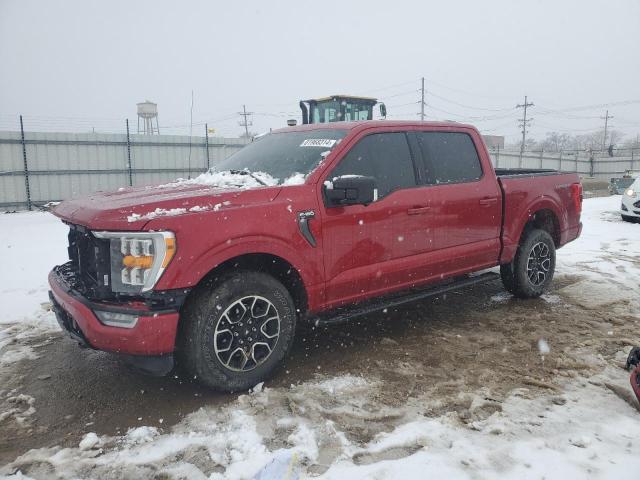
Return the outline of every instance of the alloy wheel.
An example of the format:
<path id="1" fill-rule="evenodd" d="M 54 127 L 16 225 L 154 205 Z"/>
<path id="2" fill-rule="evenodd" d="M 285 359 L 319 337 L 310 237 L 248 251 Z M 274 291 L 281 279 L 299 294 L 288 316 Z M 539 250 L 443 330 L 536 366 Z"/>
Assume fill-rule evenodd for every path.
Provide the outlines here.
<path id="1" fill-rule="evenodd" d="M 237 300 L 227 307 L 220 317 L 214 333 L 214 351 L 219 361 L 230 370 L 238 372 L 250 371 L 262 364 L 270 357 L 278 341 L 280 330 L 280 317 L 276 308 L 268 299 L 253 294 Z"/>
<path id="2" fill-rule="evenodd" d="M 548 277 L 551 267 L 551 253 L 547 244 L 543 242 L 537 242 L 531 249 L 527 261 L 527 275 L 530 283 L 535 286 L 542 285 Z"/>

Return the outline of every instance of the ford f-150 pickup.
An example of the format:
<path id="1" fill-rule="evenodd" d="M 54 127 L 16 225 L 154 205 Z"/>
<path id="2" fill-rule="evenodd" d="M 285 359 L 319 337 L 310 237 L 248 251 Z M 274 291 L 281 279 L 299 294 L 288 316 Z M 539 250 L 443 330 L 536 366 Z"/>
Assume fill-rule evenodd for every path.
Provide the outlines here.
<path id="1" fill-rule="evenodd" d="M 189 373 L 207 386 L 222 390 L 246 390 L 267 378 L 283 363 L 293 341 L 297 323 L 308 321 L 324 325 L 494 278 L 500 273 L 505 289 L 521 298 L 541 296 L 552 280 L 557 249 L 578 237 L 581 231 L 582 186 L 577 175 L 548 170 L 494 169 L 480 134 L 471 126 L 454 123 L 369 121 L 306 125 L 284 129 L 262 136 L 197 178 L 156 186 L 137 187 L 65 201 L 52 211 L 69 226 L 67 263 L 54 267 L 49 276 L 51 303 L 61 326 L 84 346 L 127 355 L 156 370 L 171 370 L 175 356 Z"/>

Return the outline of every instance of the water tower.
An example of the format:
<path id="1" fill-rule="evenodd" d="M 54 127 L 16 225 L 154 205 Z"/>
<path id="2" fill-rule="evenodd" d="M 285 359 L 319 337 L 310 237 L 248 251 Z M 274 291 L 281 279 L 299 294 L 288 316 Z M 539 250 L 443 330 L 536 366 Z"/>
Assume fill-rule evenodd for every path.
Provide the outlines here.
<path id="1" fill-rule="evenodd" d="M 137 104 L 138 126 L 137 130 L 139 134 L 159 134 L 157 104 L 147 100 Z M 141 131 L 141 121 L 142 120 L 143 127 Z M 155 119 L 155 125 L 153 124 Z"/>

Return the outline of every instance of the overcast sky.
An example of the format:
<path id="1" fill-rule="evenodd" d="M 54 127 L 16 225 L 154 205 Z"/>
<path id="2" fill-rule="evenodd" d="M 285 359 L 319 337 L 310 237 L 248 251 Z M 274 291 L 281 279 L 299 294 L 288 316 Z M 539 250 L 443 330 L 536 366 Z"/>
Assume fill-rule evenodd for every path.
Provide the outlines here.
<path id="1" fill-rule="evenodd" d="M 527 94 L 536 106 L 529 111 L 534 120 L 530 132 L 537 139 L 552 130 L 582 133 L 602 127 L 605 106 L 583 109 L 577 107 L 638 101 L 609 106 L 613 127 L 630 136 L 640 132 L 640 0 L 600 1 L 391 1 L 285 1 L 253 2 L 215 1 L 64 1 L 0 0 L 0 129 L 14 129 L 21 112 L 31 130 L 115 131 L 123 127 L 126 116 L 135 124 L 137 102 L 147 99 L 158 103 L 161 131 L 188 133 L 191 95 L 194 91 L 194 134 L 203 134 L 205 121 L 221 135 L 239 135 L 238 114 L 244 104 L 253 112 L 254 132 L 285 126 L 286 119 L 299 114 L 299 99 L 338 93 L 376 96 L 385 101 L 391 118 L 417 119 L 420 77 L 426 77 L 427 119 L 447 119 L 471 122 L 487 133 L 507 135 L 509 140 L 517 139 L 519 111 L 514 108 Z"/>

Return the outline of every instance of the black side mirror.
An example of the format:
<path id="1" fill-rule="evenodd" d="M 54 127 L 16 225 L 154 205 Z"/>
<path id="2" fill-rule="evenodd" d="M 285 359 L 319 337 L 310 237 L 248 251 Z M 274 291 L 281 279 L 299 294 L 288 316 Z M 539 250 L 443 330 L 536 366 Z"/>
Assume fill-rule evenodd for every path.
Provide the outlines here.
<path id="1" fill-rule="evenodd" d="M 380 116 L 386 119 L 387 113 L 386 105 L 384 103 L 380 103 L 379 106 Z"/>
<path id="2" fill-rule="evenodd" d="M 329 181 L 325 182 L 325 191 L 326 197 L 330 206 L 341 206 L 362 204 L 367 205 L 376 200 L 377 194 L 376 183 L 375 178 L 366 176 L 356 175 L 343 175 L 345 176 L 336 177 Z"/>

